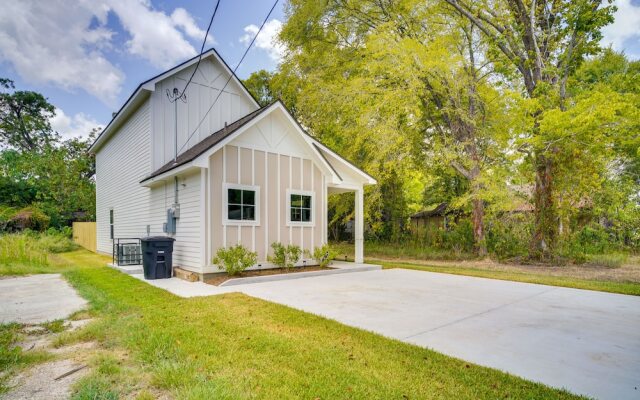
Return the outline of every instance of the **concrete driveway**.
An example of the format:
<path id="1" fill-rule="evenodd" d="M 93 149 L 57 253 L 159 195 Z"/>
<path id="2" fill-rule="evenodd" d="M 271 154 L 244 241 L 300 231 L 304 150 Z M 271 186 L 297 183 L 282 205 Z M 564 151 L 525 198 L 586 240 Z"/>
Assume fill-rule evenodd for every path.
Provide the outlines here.
<path id="1" fill-rule="evenodd" d="M 499 369 L 525 378 L 593 397 L 607 399 L 640 399 L 640 297 L 452 275 L 399 269 L 394 269 L 237 286 L 234 290 L 333 319 L 343 323 L 434 350 L 482 365 Z"/>
<path id="2" fill-rule="evenodd" d="M 16 322 L 26 324 L 37 324 L 67 317 L 71 314 L 86 307 L 87 302 L 77 294 L 75 290 L 58 274 L 42 274 L 24 277 L 0 279 L 0 323 Z"/>

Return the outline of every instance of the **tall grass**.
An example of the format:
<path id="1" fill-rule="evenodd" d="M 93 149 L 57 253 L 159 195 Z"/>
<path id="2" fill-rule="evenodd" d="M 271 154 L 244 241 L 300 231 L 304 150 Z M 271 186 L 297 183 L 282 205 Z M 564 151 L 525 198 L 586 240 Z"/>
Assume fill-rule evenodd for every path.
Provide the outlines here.
<path id="1" fill-rule="evenodd" d="M 30 265 L 38 267 L 47 266 L 48 262 L 47 251 L 43 249 L 37 237 L 31 235 L 21 234 L 4 234 L 0 236 L 0 264 L 8 265 L 19 264 Z"/>
<path id="2" fill-rule="evenodd" d="M 50 264 L 49 256 L 53 253 L 60 253 L 74 250 L 78 247 L 70 238 L 61 233 L 51 231 L 47 233 L 37 233 L 29 232 L 17 234 L 0 234 L 0 275 L 23 275 L 31 273 L 39 273 L 50 272 Z"/>

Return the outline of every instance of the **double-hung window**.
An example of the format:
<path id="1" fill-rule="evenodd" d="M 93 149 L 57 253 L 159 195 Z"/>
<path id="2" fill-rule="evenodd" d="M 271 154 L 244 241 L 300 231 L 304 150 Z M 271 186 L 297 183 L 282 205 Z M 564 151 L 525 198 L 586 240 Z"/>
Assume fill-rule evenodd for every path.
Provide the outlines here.
<path id="1" fill-rule="evenodd" d="M 314 193 L 305 191 L 296 191 L 290 190 L 287 195 L 288 217 L 288 223 L 292 225 L 313 225 L 314 197 Z"/>
<path id="2" fill-rule="evenodd" d="M 230 184 L 226 184 L 224 190 L 225 201 L 224 214 L 224 219 L 227 224 L 259 224 L 259 187 L 255 186 L 240 185 Z"/>

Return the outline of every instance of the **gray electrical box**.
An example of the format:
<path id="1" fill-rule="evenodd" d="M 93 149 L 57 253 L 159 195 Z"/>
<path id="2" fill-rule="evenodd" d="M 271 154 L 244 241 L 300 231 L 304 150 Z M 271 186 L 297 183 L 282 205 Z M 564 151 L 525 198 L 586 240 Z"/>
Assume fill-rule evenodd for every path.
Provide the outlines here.
<path id="1" fill-rule="evenodd" d="M 174 234 L 176 233 L 176 227 L 177 223 L 175 213 L 175 209 L 170 207 L 167 211 L 167 222 L 163 224 L 163 230 L 165 233 Z"/>

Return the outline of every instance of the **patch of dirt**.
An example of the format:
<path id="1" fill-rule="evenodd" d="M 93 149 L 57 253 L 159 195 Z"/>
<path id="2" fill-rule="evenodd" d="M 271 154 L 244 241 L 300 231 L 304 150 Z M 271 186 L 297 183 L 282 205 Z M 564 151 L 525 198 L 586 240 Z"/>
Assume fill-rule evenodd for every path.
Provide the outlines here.
<path id="1" fill-rule="evenodd" d="M 19 374 L 11 380 L 9 386 L 13 388 L 2 398 L 8 400 L 61 400 L 68 399 L 71 393 L 71 386 L 79 379 L 88 373 L 88 369 L 84 368 L 73 373 L 67 376 L 61 377 L 64 374 L 83 366 L 84 365 L 72 360 L 59 360 L 37 365 Z"/>
<path id="2" fill-rule="evenodd" d="M 74 355 L 78 355 L 78 353 L 83 354 L 98 347 L 96 342 L 82 342 L 62 347 L 49 349 L 50 352 L 58 355 L 62 354 L 63 355 L 69 354 Z"/>
<path id="3" fill-rule="evenodd" d="M 630 262 L 618 268 L 609 268 L 600 266 L 584 265 L 575 265 L 571 264 L 558 266 L 502 263 L 491 260 L 451 261 L 425 260 L 403 259 L 384 258 L 376 259 L 369 258 L 370 261 L 397 262 L 404 262 L 419 265 L 436 266 L 454 268 L 472 268 L 499 271 L 525 273 L 552 276 L 604 281 L 640 283 L 640 264 L 636 262 Z"/>
<path id="4" fill-rule="evenodd" d="M 329 267 L 311 266 L 304 267 L 295 267 L 289 270 L 278 268 L 245 271 L 235 276 L 230 276 L 225 273 L 217 274 L 219 275 L 205 280 L 205 283 L 217 286 L 226 281 L 232 279 L 249 277 L 274 275 L 316 271 L 329 270 L 334 269 Z"/>

